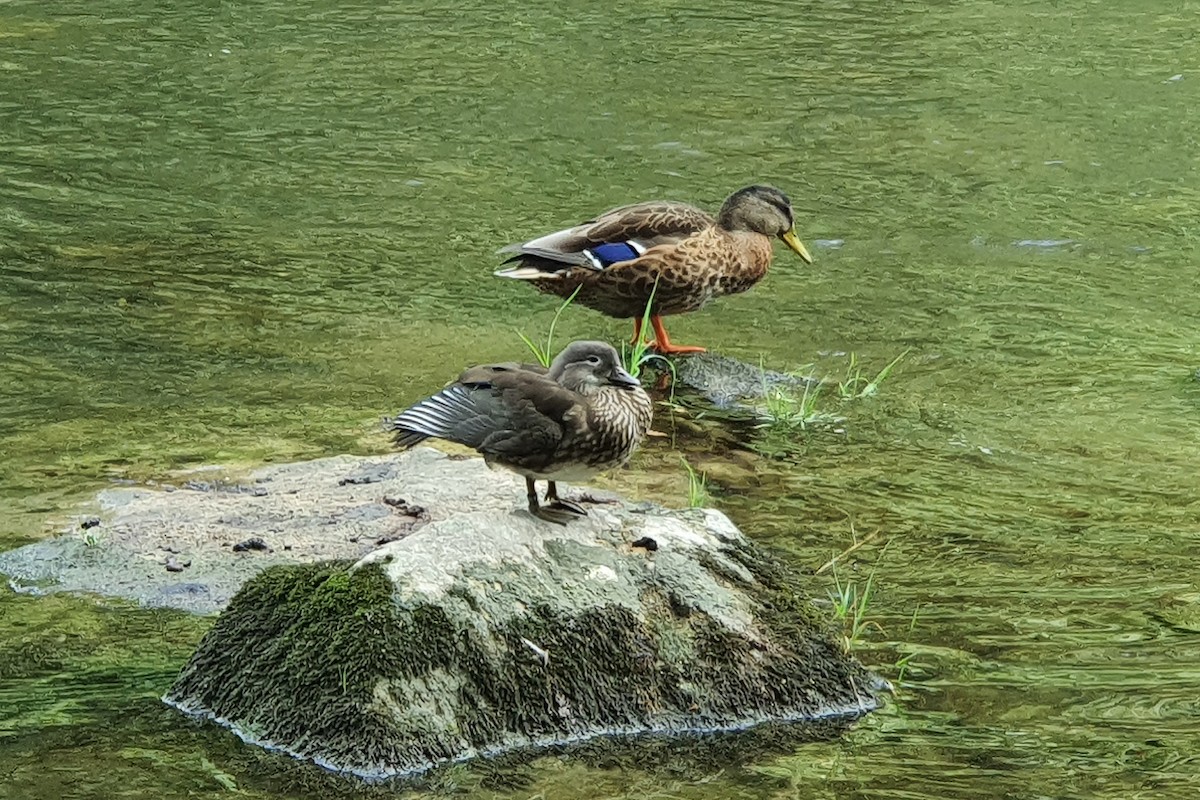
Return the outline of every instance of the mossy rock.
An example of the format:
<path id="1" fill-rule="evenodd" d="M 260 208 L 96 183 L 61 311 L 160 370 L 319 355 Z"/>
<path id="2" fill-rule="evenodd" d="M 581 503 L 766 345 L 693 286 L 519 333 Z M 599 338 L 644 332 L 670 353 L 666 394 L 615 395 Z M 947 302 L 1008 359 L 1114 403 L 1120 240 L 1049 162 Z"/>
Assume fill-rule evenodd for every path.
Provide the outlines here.
<path id="1" fill-rule="evenodd" d="M 777 389 L 790 392 L 802 393 L 806 387 L 815 388 L 819 382 L 816 378 L 784 373 L 743 362 L 731 357 L 708 353 L 702 353 L 675 360 L 675 375 L 680 383 L 696 391 L 719 409 L 733 409 L 743 405 L 753 408 L 771 391 Z"/>
<path id="2" fill-rule="evenodd" d="M 676 511 L 613 504 L 594 506 L 588 517 L 559 528 L 523 514 L 499 514 L 487 507 L 444 517 L 360 560 L 271 567 L 245 584 L 209 631 L 165 699 L 187 713 L 218 720 L 247 740 L 371 779 L 411 774 L 448 762 L 617 734 L 666 733 L 735 729 L 769 721 L 813 721 L 861 715 L 876 706 L 879 681 L 844 653 L 827 631 L 825 619 L 801 595 L 792 574 L 745 538 L 719 511 Z"/>

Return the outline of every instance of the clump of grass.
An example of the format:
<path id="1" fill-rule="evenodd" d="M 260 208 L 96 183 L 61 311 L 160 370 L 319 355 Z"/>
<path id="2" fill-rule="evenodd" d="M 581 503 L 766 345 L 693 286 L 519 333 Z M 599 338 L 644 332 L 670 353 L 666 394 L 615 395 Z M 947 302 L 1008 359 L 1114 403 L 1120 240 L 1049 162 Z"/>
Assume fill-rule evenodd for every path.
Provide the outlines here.
<path id="1" fill-rule="evenodd" d="M 838 571 L 838 564 L 850 555 L 878 538 L 882 532 L 877 530 L 860 540 L 857 536 L 851 523 L 852 544 L 831 558 L 814 572 L 818 575 L 831 569 L 835 585 L 827 593 L 837 619 L 841 622 L 843 631 L 842 645 L 846 653 L 859 646 L 869 629 L 885 632 L 880 624 L 868 619 L 874 596 L 877 566 L 890 546 L 890 541 L 885 543 L 863 584 L 843 580 Z M 899 687 L 908 673 L 911 661 L 919 653 L 911 652 L 905 655 L 897 657 L 891 665 L 896 671 L 896 677 L 891 686 L 892 694 L 899 694 Z M 921 607 L 918 603 L 912 612 L 905 635 L 911 636 L 918 622 Z"/>
<path id="2" fill-rule="evenodd" d="M 623 366 L 633 377 L 640 377 L 643 367 L 651 362 L 662 363 L 672 374 L 672 387 L 674 386 L 675 370 L 673 363 L 659 354 L 652 352 L 648 343 L 642 339 L 629 345 L 622 341 L 620 353 Z M 548 329 L 544 348 L 521 330 L 516 333 L 543 367 L 549 367 L 556 353 L 553 344 L 554 332 L 561 314 L 572 304 L 582 287 L 580 284 L 564 301 L 556 310 Z M 657 278 L 642 315 L 642 329 L 648 328 L 651 310 L 658 283 Z"/>
<path id="3" fill-rule="evenodd" d="M 847 653 L 859 645 L 866 632 L 871 628 L 882 631 L 882 626 L 867 618 L 873 599 L 877 566 L 891 542 L 885 544 L 862 585 L 850 580 L 843 580 L 838 571 L 839 560 L 852 553 L 876 537 L 877 532 L 860 541 L 856 539 L 849 548 L 831 559 L 818 570 L 818 574 L 828 568 L 832 571 L 835 586 L 828 593 L 836 618 L 841 622 L 843 631 L 843 648 Z"/>
<path id="4" fill-rule="evenodd" d="M 796 428 L 805 430 L 817 424 L 832 421 L 832 415 L 819 411 L 816 405 L 821 391 L 821 384 L 806 381 L 802 391 L 788 390 L 778 386 L 768 387 L 764 385 L 764 400 L 768 427 Z"/>
<path id="5" fill-rule="evenodd" d="M 760 357 L 760 371 L 764 403 L 765 423 L 759 427 L 790 430 L 794 429 L 805 430 L 811 427 L 840 421 L 840 417 L 818 410 L 818 400 L 821 395 L 823 384 L 801 375 L 797 375 L 803 385 L 803 389 L 770 383 L 767 370 Z"/>
<path id="6" fill-rule="evenodd" d="M 820 407 L 826 382 L 800 377 L 804 388 L 797 388 L 770 384 L 767 371 L 760 360 L 760 370 L 762 377 L 765 422 L 758 427 L 788 431 L 832 426 L 844 421 L 845 417 Z M 905 350 L 872 378 L 866 378 L 856 355 L 852 352 L 845 379 L 837 382 L 837 401 L 843 402 L 866 399 L 875 395 L 883 382 L 909 351 Z"/>
<path id="7" fill-rule="evenodd" d="M 910 351 L 906 349 L 875 375 L 874 379 L 868 379 L 863 376 L 862 368 L 855 353 L 850 353 L 850 362 L 847 368 L 846 379 L 838 383 L 839 394 L 843 400 L 863 399 L 874 396 L 878 391 L 879 387 L 897 365 Z"/>
<path id="8" fill-rule="evenodd" d="M 705 473 L 696 471 L 686 459 L 681 456 L 681 461 L 686 471 L 688 478 L 688 508 L 703 508 L 709 505 L 710 498 L 707 488 L 707 477 Z"/>
<path id="9" fill-rule="evenodd" d="M 864 585 L 860 588 L 858 584 L 852 581 L 842 582 L 835 565 L 833 572 L 835 587 L 828 592 L 833 605 L 835 615 L 843 626 L 843 648 L 847 653 L 860 643 L 863 635 L 870 628 L 881 629 L 877 623 L 865 619 L 870 607 L 874 589 L 875 567 L 873 566 Z"/>
<path id="10" fill-rule="evenodd" d="M 553 337 L 555 328 L 560 317 L 564 310 L 573 303 L 574 299 L 582 288 L 580 284 L 556 310 L 549 327 L 544 348 L 534 341 L 522 331 L 518 330 L 517 334 L 534 355 L 540 364 L 545 367 L 549 367 L 555 354 L 553 347 Z"/>

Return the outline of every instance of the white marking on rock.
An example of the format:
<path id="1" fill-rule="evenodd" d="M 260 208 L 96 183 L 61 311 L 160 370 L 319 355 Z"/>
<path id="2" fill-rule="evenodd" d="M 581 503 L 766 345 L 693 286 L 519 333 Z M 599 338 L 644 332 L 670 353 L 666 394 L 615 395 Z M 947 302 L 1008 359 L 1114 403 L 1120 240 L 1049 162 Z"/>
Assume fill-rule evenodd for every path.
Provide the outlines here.
<path id="1" fill-rule="evenodd" d="M 617 573 L 610 567 L 605 565 L 601 565 L 593 568 L 588 574 L 588 579 L 598 581 L 613 582 L 618 580 Z"/>

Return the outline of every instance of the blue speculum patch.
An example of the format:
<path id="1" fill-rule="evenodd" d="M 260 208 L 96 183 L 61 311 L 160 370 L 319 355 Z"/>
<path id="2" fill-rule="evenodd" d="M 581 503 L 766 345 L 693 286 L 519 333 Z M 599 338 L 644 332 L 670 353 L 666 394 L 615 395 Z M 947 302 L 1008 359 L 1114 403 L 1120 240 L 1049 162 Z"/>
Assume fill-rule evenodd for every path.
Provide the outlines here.
<path id="1" fill-rule="evenodd" d="M 620 242 L 616 243 L 607 243 L 590 248 L 589 252 L 600 262 L 600 266 L 605 267 L 618 262 L 637 258 L 640 254 L 636 248 L 627 242 Z"/>

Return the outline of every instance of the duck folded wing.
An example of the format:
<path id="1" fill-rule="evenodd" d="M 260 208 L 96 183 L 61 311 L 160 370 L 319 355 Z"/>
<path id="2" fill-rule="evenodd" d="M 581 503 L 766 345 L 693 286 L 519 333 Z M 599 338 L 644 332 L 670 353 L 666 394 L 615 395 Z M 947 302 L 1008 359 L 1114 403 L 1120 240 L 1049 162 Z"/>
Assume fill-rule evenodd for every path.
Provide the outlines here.
<path id="1" fill-rule="evenodd" d="M 470 367 L 463 371 L 455 382 L 462 384 L 479 384 L 488 383 L 500 375 L 506 373 L 517 373 L 521 372 L 544 375 L 548 372 L 548 368 L 540 364 L 517 362 L 500 362 L 502 363 L 489 364 Z"/>
<path id="2" fill-rule="evenodd" d="M 678 241 L 715 224 L 715 218 L 700 209 L 685 203 L 652 201 L 628 205 L 609 210 L 588 224 L 586 233 L 589 246 L 608 243 L 637 242 L 644 249 L 660 244 Z"/>
<path id="3" fill-rule="evenodd" d="M 500 253 L 514 253 L 503 263 L 520 262 L 527 267 L 538 268 L 544 272 L 579 266 L 601 270 L 612 264 L 637 258 L 648 249 L 659 245 L 676 243 L 715 224 L 715 219 L 704 211 L 684 203 L 664 202 L 644 202 L 611 209 L 587 222 L 522 243 L 513 244 L 502 249 Z M 506 277 L 527 277 L 516 272 L 520 267 L 498 273 Z"/>
<path id="4" fill-rule="evenodd" d="M 547 377 L 531 371 L 506 368 L 514 365 L 488 365 L 467 369 L 457 382 L 399 414 L 390 422 L 399 447 L 408 448 L 428 438 L 441 438 L 471 447 L 486 455 L 534 461 L 552 456 L 568 432 L 574 432 L 585 417 L 576 396 Z"/>

